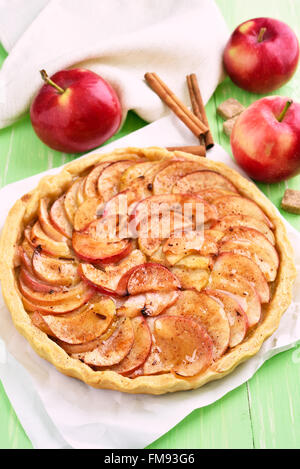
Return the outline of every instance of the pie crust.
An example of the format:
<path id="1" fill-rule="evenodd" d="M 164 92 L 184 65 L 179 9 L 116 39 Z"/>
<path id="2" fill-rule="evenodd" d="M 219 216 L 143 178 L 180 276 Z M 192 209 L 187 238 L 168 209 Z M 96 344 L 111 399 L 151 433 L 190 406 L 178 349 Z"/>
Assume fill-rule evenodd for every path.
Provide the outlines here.
<path id="1" fill-rule="evenodd" d="M 257 353 L 266 339 L 278 328 L 281 317 L 292 301 L 292 289 L 296 274 L 293 258 L 293 252 L 287 236 L 285 227 L 272 203 L 259 191 L 255 185 L 224 164 L 180 152 L 170 152 L 161 148 L 152 147 L 147 149 L 133 148 L 119 149 L 107 154 L 94 154 L 72 162 L 66 165 L 58 175 L 43 177 L 37 187 L 17 201 L 10 211 L 3 230 L 0 245 L 0 276 L 4 298 L 9 309 L 14 323 L 19 332 L 24 336 L 39 355 L 50 362 L 63 374 L 77 378 L 96 388 L 111 389 L 129 393 L 139 393 L 158 394 L 198 388 L 207 383 L 227 375 L 243 362 Z M 55 200 L 67 190 L 74 178 L 91 169 L 100 162 L 126 160 L 130 154 L 150 161 L 182 159 L 199 163 L 199 170 L 204 168 L 218 172 L 234 184 L 242 196 L 249 198 L 261 208 L 273 224 L 277 250 L 280 261 L 276 279 L 272 286 L 272 300 L 264 306 L 264 318 L 250 333 L 242 343 L 231 349 L 199 375 L 183 379 L 174 373 L 168 373 L 150 376 L 138 376 L 133 379 L 121 375 L 113 371 L 96 371 L 78 359 L 72 358 L 56 343 L 33 324 L 22 303 L 15 266 L 16 250 L 25 228 L 36 216 L 40 199 L 46 197 Z"/>

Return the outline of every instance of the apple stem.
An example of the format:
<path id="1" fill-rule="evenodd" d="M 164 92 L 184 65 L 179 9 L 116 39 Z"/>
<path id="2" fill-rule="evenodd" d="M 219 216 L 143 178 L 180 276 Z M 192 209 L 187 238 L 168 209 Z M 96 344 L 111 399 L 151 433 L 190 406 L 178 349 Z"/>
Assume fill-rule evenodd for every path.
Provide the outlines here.
<path id="1" fill-rule="evenodd" d="M 293 103 L 293 100 L 288 100 L 285 105 L 285 106 L 280 115 L 278 118 L 278 121 L 281 122 L 282 122 L 288 110 Z"/>
<path id="2" fill-rule="evenodd" d="M 264 36 L 267 30 L 266 26 L 265 28 L 264 26 L 262 29 L 261 27 L 258 38 L 258 43 L 259 43 L 263 42 Z"/>
<path id="3" fill-rule="evenodd" d="M 50 79 L 46 71 L 45 70 L 41 70 L 40 72 L 41 76 L 45 83 L 52 86 L 61 94 L 62 94 L 66 91 Z"/>

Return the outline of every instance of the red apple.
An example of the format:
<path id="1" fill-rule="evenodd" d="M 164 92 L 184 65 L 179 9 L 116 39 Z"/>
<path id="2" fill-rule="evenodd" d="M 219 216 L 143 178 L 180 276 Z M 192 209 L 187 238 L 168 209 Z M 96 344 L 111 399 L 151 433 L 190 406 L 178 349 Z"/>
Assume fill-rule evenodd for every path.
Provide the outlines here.
<path id="1" fill-rule="evenodd" d="M 300 104 L 293 103 L 286 98 L 276 96 L 261 99 L 253 104 L 240 116 L 235 125 L 231 137 L 231 143 L 233 154 L 237 162 L 245 171 L 250 177 L 258 181 L 269 183 L 279 182 L 297 175 L 300 171 Z"/>
<path id="2" fill-rule="evenodd" d="M 299 43 L 297 37 L 291 28 L 283 22 L 269 18 L 257 18 L 246 22 L 237 27 L 233 33 L 226 47 L 224 55 L 224 65 L 230 77 L 237 86 L 254 93 L 259 93 L 263 94 L 271 92 L 279 88 L 289 81 L 294 74 L 298 65 L 299 55 Z"/>
<path id="3" fill-rule="evenodd" d="M 99 146 L 117 132 L 121 122 L 121 107 L 117 95 L 109 83 L 93 72 L 85 69 L 62 70 L 49 78 L 44 70 L 41 73 L 45 83 L 31 105 L 31 121 L 34 129 L 39 138 L 47 145 L 56 150 L 71 153 L 84 152 Z"/>

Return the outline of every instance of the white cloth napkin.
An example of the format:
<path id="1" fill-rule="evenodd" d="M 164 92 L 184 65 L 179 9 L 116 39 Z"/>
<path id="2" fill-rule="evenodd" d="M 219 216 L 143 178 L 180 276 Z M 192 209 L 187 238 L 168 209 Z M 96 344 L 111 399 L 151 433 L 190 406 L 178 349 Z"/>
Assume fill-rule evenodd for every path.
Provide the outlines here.
<path id="1" fill-rule="evenodd" d="M 61 448 L 65 447 L 118 449 L 142 448 L 151 443 L 174 426 L 195 409 L 211 404 L 252 377 L 256 370 L 268 359 L 274 355 L 295 345 L 300 338 L 300 234 L 285 221 L 289 236 L 295 250 L 295 260 L 299 273 L 295 287 L 293 302 L 283 317 L 276 333 L 266 341 L 258 354 L 240 366 L 231 374 L 219 381 L 213 382 L 197 390 L 160 396 L 136 395 L 128 395 L 113 391 L 93 389 L 81 382 L 64 376 L 50 364 L 39 357 L 31 348 L 29 344 L 14 328 L 9 313 L 0 295 L 0 315 L 1 325 L 0 334 L 4 342 L 0 348 L 0 378 L 11 402 L 24 428 L 35 448 Z M 159 145 L 163 146 L 191 144 L 197 143 L 193 136 L 174 116 L 167 117 L 105 147 L 102 152 L 118 147 Z M 14 201 L 36 185 L 42 175 L 39 175 L 7 186 L 0 191 L 0 228 L 2 227 L 8 211 Z M 222 148 L 217 145 L 208 154 L 210 159 L 224 162 L 236 169 L 235 164 Z M 45 173 L 56 173 L 57 169 Z"/>
<path id="2" fill-rule="evenodd" d="M 213 0 L 47 0 L 0 0 L 0 39 L 11 51 L 0 72 L 0 128 L 11 124 L 28 110 L 32 99 L 42 84 L 39 70 L 46 69 L 50 75 L 62 69 L 70 67 L 81 67 L 91 69 L 109 81 L 120 96 L 124 119 L 129 109 L 133 109 L 143 118 L 148 121 L 153 121 L 165 115 L 167 110 L 160 100 L 148 87 L 144 81 L 144 73 L 153 71 L 157 72 L 182 99 L 188 102 L 188 95 L 185 79 L 186 75 L 193 72 L 197 73 L 204 100 L 206 103 L 223 77 L 222 55 L 228 36 L 227 27 L 221 14 Z"/>

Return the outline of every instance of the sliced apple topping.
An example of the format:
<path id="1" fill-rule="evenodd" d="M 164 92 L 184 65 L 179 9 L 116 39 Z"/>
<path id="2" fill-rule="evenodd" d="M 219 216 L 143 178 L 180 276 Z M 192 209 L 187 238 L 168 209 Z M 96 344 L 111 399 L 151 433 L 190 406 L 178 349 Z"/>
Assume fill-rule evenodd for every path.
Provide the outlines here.
<path id="1" fill-rule="evenodd" d="M 147 317 L 154 317 L 159 315 L 163 313 L 168 307 L 172 305 L 177 301 L 180 292 L 176 291 L 164 292 L 160 292 L 140 294 L 135 296 L 130 296 L 118 310 L 118 316 L 125 316 L 131 318 L 135 317 L 141 314 Z"/>
<path id="2" fill-rule="evenodd" d="M 193 254 L 185 257 L 178 261 L 175 266 L 178 267 L 190 269 L 194 270 L 198 269 L 203 270 L 209 269 L 211 263 L 211 259 L 210 258 L 206 256 L 202 256 L 198 254 Z"/>
<path id="3" fill-rule="evenodd" d="M 77 204 L 79 208 L 80 206 L 80 205 L 84 203 L 85 199 L 85 185 L 86 179 L 84 176 L 81 181 L 78 187 L 77 193 L 76 196 Z"/>
<path id="4" fill-rule="evenodd" d="M 210 204 L 213 204 L 215 200 L 221 197 L 233 195 L 236 195 L 236 192 L 233 193 L 233 192 L 221 189 L 217 189 L 207 188 L 209 189 L 202 190 L 198 192 L 197 193 L 198 196 L 202 198 L 207 202 Z"/>
<path id="5" fill-rule="evenodd" d="M 230 252 L 221 254 L 217 259 L 212 270 L 221 274 L 229 275 L 233 275 L 237 274 L 240 275 L 250 282 L 251 284 L 256 290 L 260 298 L 261 303 L 268 303 L 270 300 L 270 290 L 267 282 L 262 272 L 256 263 L 249 258 L 242 255 L 236 254 Z"/>
<path id="6" fill-rule="evenodd" d="M 45 234 L 51 238 L 55 241 L 61 242 L 65 242 L 66 241 L 66 237 L 59 231 L 55 228 L 52 222 L 49 217 L 48 208 L 50 204 L 50 199 L 46 199 L 44 198 L 40 200 L 39 207 L 39 212 L 38 214 L 39 220 L 41 227 L 45 233 Z"/>
<path id="7" fill-rule="evenodd" d="M 26 286 L 34 291 L 44 293 L 49 293 L 51 294 L 55 292 L 60 292 L 63 288 L 59 286 L 54 286 L 44 282 L 35 277 L 34 274 L 23 267 L 21 267 L 20 274 L 19 278 Z"/>
<path id="8" fill-rule="evenodd" d="M 146 321 L 142 317 L 138 317 L 134 319 L 133 318 L 132 322 L 134 333 L 134 343 L 130 351 L 126 357 L 118 364 L 113 366 L 111 370 L 124 375 L 127 375 L 133 372 L 144 364 L 150 352 L 152 341 L 150 330 Z"/>
<path id="9" fill-rule="evenodd" d="M 237 227 L 227 233 L 223 239 L 220 248 L 220 253 L 229 252 L 248 257 L 256 263 L 262 272 L 268 282 L 274 281 L 277 275 L 279 264 L 279 257 L 277 252 L 273 245 L 267 240 L 267 238 L 256 230 L 241 227 Z"/>
<path id="10" fill-rule="evenodd" d="M 153 263 L 146 263 L 132 269 L 129 273 L 125 274 L 127 280 L 127 290 L 129 295 L 137 295 L 143 293 L 169 291 L 180 289 L 180 283 L 177 277 L 172 272 L 162 265 Z"/>
<path id="11" fill-rule="evenodd" d="M 48 256 L 40 252 L 40 250 L 36 249 L 32 257 L 32 266 L 34 271 L 36 275 L 39 279 L 52 285 L 60 285 L 68 287 L 79 282 L 79 276 L 77 272 L 78 268 L 78 264 L 73 260 L 65 260 L 53 257 Z"/>
<path id="12" fill-rule="evenodd" d="M 44 320 L 44 319 L 43 315 L 36 311 L 34 312 L 29 314 L 31 320 L 34 325 L 35 326 L 39 329 L 46 334 L 51 337 L 53 337 L 53 334 L 51 330 Z"/>
<path id="13" fill-rule="evenodd" d="M 219 221 L 215 224 L 214 224 L 212 228 L 217 230 L 224 231 L 231 231 L 233 228 L 238 227 L 252 228 L 260 232 L 275 246 L 275 237 L 273 233 L 269 227 L 263 222 L 250 216 L 245 215 L 233 216 L 226 216 Z"/>
<path id="14" fill-rule="evenodd" d="M 103 298 L 98 301 L 82 308 L 81 310 L 58 316 L 48 315 L 44 315 L 43 319 L 51 331 L 51 335 L 68 344 L 82 344 L 96 339 L 104 334 L 111 324 L 116 313 L 114 302 L 108 298 Z"/>
<path id="15" fill-rule="evenodd" d="M 123 276 L 134 267 L 145 263 L 146 258 L 139 250 L 135 250 L 130 253 L 128 257 L 122 261 L 117 265 L 109 265 L 101 270 L 90 264 L 81 264 L 79 268 L 80 273 L 83 277 L 86 280 L 98 289 L 104 293 L 111 294 L 115 294 L 121 296 L 126 295 L 127 291 L 127 283 L 126 281 L 123 287 L 120 281 Z"/>
<path id="16" fill-rule="evenodd" d="M 215 360 L 224 354 L 229 345 L 230 329 L 228 318 L 222 305 L 205 293 L 201 292 L 201 293 L 191 290 L 186 290 L 181 292 L 178 301 L 166 311 L 166 314 L 172 316 L 186 316 L 191 318 L 203 326 L 211 338 L 214 344 L 213 359 Z"/>
<path id="17" fill-rule="evenodd" d="M 244 339 L 246 335 L 248 328 L 248 319 L 246 314 L 237 300 L 234 296 L 222 291 L 216 290 L 206 290 L 207 294 L 217 301 L 221 302 L 228 319 L 230 328 L 230 332 L 229 347 L 232 348 L 236 346 L 241 343 Z"/>
<path id="18" fill-rule="evenodd" d="M 62 242 L 54 241 L 52 238 L 48 237 L 42 229 L 40 223 L 36 222 L 33 226 L 30 233 L 30 241 L 32 245 L 35 249 L 37 248 L 51 255 L 63 258 L 73 258 L 74 256 L 66 242 Z"/>
<path id="19" fill-rule="evenodd" d="M 154 330 L 155 344 L 159 353 L 159 360 L 163 363 L 164 368 L 177 374 L 184 377 L 189 377 L 194 376 L 208 368 L 212 361 L 213 342 L 203 327 L 202 327 L 195 321 L 190 318 L 166 316 L 156 319 L 154 326 Z"/>
<path id="20" fill-rule="evenodd" d="M 246 198 L 236 195 L 226 196 L 215 200 L 214 203 L 217 209 L 220 218 L 227 216 L 249 216 L 258 220 L 264 223 L 270 228 L 274 227 L 271 222 L 259 206 L 254 202 Z"/>
<path id="21" fill-rule="evenodd" d="M 240 298 L 239 302 L 241 305 L 245 305 L 243 309 L 247 315 L 249 327 L 256 325 L 259 321 L 261 316 L 261 305 L 259 297 L 255 289 L 249 281 L 237 274 L 231 275 L 233 274 L 227 275 L 217 272 L 213 272 L 210 278 L 209 289 L 219 290 L 227 292 L 234 294 L 238 298 Z"/>
<path id="22" fill-rule="evenodd" d="M 53 224 L 58 231 L 68 238 L 72 237 L 73 228 L 71 224 L 68 219 L 64 206 L 65 196 L 62 196 L 54 202 L 50 210 L 50 217 Z"/>
<path id="23" fill-rule="evenodd" d="M 98 192 L 102 197 L 104 201 L 108 201 L 110 199 L 118 193 L 119 180 L 122 173 L 129 167 L 133 164 L 133 162 L 124 160 L 124 161 L 115 162 L 106 167 L 101 173 L 98 179 Z"/>
<path id="24" fill-rule="evenodd" d="M 120 178 L 119 185 L 119 190 L 122 191 L 131 187 L 134 182 L 138 179 L 143 180 L 147 171 L 152 169 L 153 167 L 153 162 L 146 162 L 139 163 L 132 165 L 124 171 Z"/>
<path id="25" fill-rule="evenodd" d="M 225 177 L 214 171 L 207 170 L 203 170 L 194 172 L 182 177 L 177 181 L 173 187 L 173 193 L 197 193 L 211 188 L 225 190 L 233 193 L 237 193 L 235 186 Z"/>
<path id="26" fill-rule="evenodd" d="M 134 331 L 131 319 L 125 318 L 117 329 L 107 340 L 103 340 L 95 349 L 89 352 L 76 354 L 72 354 L 72 358 L 77 358 L 90 365 L 101 367 L 113 366 L 121 362 L 129 353 L 132 348 L 134 341 Z"/>
<path id="27" fill-rule="evenodd" d="M 205 288 L 208 283 L 209 279 L 209 273 L 207 270 L 182 267 L 178 266 L 171 267 L 171 270 L 174 274 L 180 281 L 182 288 L 187 289 L 194 289 L 200 292 Z"/>
<path id="28" fill-rule="evenodd" d="M 102 199 L 98 198 L 87 198 L 81 205 L 76 212 L 74 219 L 74 230 L 78 231 L 82 231 L 86 229 L 90 223 L 94 221 L 101 216 L 103 208 L 103 203 Z"/>
<path id="29" fill-rule="evenodd" d="M 153 191 L 155 195 L 167 194 L 171 192 L 172 189 L 179 179 L 186 175 L 199 170 L 199 166 L 202 166 L 198 163 L 185 161 L 186 162 L 178 161 L 179 162 L 170 163 L 164 168 L 158 172 L 153 182 Z"/>
<path id="30" fill-rule="evenodd" d="M 218 247 L 217 243 L 210 234 L 208 229 L 207 231 L 199 232 L 193 231 L 187 232 L 178 237 L 176 233 L 172 236 L 164 243 L 163 250 L 166 256 L 168 262 L 172 265 L 174 265 L 184 257 L 194 253 L 198 253 L 204 256 L 210 256 L 218 254 Z M 220 231 L 221 238 L 223 235 Z"/>
<path id="31" fill-rule="evenodd" d="M 98 180 L 100 175 L 105 168 L 111 164 L 110 162 L 103 162 L 98 165 L 86 176 L 84 184 L 84 194 L 85 198 L 100 198 L 100 195 L 98 189 Z"/>
<path id="32" fill-rule="evenodd" d="M 73 224 L 75 215 L 78 208 L 77 197 L 77 193 L 81 184 L 83 179 L 81 178 L 77 178 L 66 193 L 65 199 L 64 202 L 64 207 L 68 218 L 70 223 Z"/>

